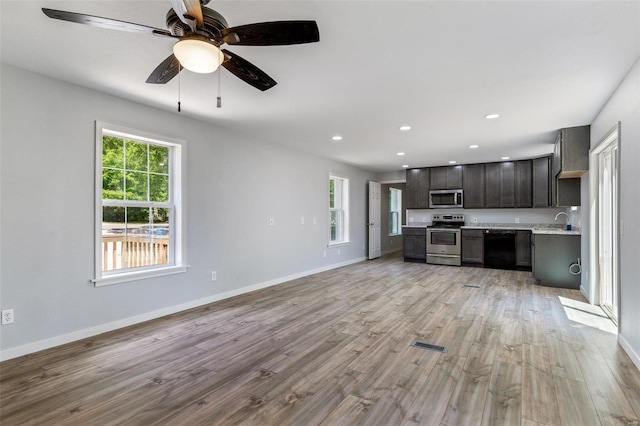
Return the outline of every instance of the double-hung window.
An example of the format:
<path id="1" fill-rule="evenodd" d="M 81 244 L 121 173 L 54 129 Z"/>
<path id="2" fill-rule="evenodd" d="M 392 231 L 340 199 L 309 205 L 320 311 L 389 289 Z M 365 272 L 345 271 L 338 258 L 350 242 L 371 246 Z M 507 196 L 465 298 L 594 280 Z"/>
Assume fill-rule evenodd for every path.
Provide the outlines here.
<path id="1" fill-rule="evenodd" d="M 184 143 L 146 135 L 136 131 L 123 130 L 118 127 L 97 123 L 96 152 L 96 262 L 95 283 L 101 285 L 184 271 L 184 253 L 182 200 L 183 196 L 182 162 Z"/>
<path id="2" fill-rule="evenodd" d="M 334 244 L 345 243 L 349 241 L 349 228 L 348 189 L 349 179 L 331 175 L 329 178 L 329 245 Z"/>
<path id="3" fill-rule="evenodd" d="M 401 228 L 402 198 L 402 190 L 394 188 L 389 188 L 389 235 L 392 236 L 401 234 Z"/>

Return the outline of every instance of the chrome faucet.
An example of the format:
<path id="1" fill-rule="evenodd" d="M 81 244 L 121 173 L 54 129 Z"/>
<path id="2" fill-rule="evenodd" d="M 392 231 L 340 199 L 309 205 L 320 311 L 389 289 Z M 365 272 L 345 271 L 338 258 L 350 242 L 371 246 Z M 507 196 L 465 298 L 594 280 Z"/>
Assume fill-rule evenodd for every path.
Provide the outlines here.
<path id="1" fill-rule="evenodd" d="M 561 215 L 565 215 L 567 218 L 566 227 L 567 231 L 570 231 L 571 229 L 572 228 L 570 223 L 569 222 L 570 217 L 569 216 L 566 212 L 560 212 L 555 216 L 555 220 L 557 221 L 559 216 Z"/>

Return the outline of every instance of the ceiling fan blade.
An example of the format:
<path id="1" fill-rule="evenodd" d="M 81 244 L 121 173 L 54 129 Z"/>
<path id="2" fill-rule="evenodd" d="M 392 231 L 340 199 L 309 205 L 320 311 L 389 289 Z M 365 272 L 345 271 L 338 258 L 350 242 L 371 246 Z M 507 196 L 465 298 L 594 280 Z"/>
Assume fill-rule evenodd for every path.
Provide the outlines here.
<path id="1" fill-rule="evenodd" d="M 197 27 L 202 26 L 204 21 L 201 7 L 200 0 L 170 0 L 173 9 L 180 20 L 191 27 L 192 31 L 195 31 Z"/>
<path id="2" fill-rule="evenodd" d="M 237 77 L 254 87 L 262 91 L 267 90 L 275 86 L 278 83 L 257 67 L 241 57 L 225 49 L 221 49 L 225 56 L 225 58 L 222 64 L 225 68 Z"/>
<path id="3" fill-rule="evenodd" d="M 165 84 L 175 77 L 182 69 L 178 60 L 173 54 L 172 54 L 157 66 L 147 79 L 145 83 L 156 84 Z"/>
<path id="4" fill-rule="evenodd" d="M 42 8 L 43 13 L 51 18 L 66 21 L 93 26 L 103 28 L 123 31 L 143 33 L 162 36 L 174 37 L 169 31 L 138 24 L 107 18 L 83 14 L 52 9 Z"/>
<path id="5" fill-rule="evenodd" d="M 230 45 L 241 45 L 262 46 L 299 44 L 317 42 L 319 41 L 319 31 L 315 21 L 278 21 L 274 22 L 267 22 L 244 25 L 225 29 L 222 29 L 223 41 Z"/>

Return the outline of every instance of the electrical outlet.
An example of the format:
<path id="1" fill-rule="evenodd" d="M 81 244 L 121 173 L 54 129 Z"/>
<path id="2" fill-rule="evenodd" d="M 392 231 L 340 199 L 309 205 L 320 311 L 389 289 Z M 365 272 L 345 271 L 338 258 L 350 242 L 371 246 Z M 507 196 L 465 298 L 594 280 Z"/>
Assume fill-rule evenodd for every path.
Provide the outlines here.
<path id="1" fill-rule="evenodd" d="M 518 217 L 515 218 L 515 223 L 520 223 L 520 218 Z"/>
<path id="2" fill-rule="evenodd" d="M 313 217 L 313 224 L 316 225 L 317 223 L 317 218 L 315 217 Z"/>
<path id="3" fill-rule="evenodd" d="M 216 281 L 217 279 L 217 271 L 212 271 L 211 274 L 211 281 Z"/>
<path id="4" fill-rule="evenodd" d="M 270 217 L 272 218 L 269 218 L 269 225 L 272 226 L 274 225 L 274 218 Z"/>
<path id="5" fill-rule="evenodd" d="M 301 225 L 304 225 L 305 224 L 305 220 L 303 215 L 301 218 Z"/>
<path id="6" fill-rule="evenodd" d="M 10 324 L 14 322 L 14 310 L 12 309 L 2 310 L 1 324 L 3 325 Z"/>
<path id="7" fill-rule="evenodd" d="M 323 251 L 323 258 L 326 258 L 327 256 L 327 252 L 325 251 Z"/>
<path id="8" fill-rule="evenodd" d="M 341 251 L 339 248 L 337 251 L 337 255 L 340 256 L 341 255 Z"/>
<path id="9" fill-rule="evenodd" d="M 478 218 L 476 217 L 473 218 L 473 223 L 478 223 Z"/>

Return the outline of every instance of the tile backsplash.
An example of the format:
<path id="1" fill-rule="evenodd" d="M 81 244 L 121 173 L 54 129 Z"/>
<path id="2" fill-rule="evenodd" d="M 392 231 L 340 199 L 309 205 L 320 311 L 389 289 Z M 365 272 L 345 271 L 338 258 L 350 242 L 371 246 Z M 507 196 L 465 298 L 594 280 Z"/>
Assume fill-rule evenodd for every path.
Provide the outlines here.
<path id="1" fill-rule="evenodd" d="M 513 224 L 517 223 L 526 224 L 543 224 L 558 225 L 563 228 L 567 223 L 571 224 L 573 229 L 581 229 L 580 216 L 580 206 L 575 210 L 560 208 L 534 208 L 512 209 L 439 209 L 407 210 L 407 224 L 416 223 L 431 223 L 434 214 L 446 214 L 448 213 L 465 215 L 465 224 L 470 225 L 477 223 Z M 567 213 L 569 217 L 562 215 L 555 221 L 556 215 L 561 212 Z"/>

